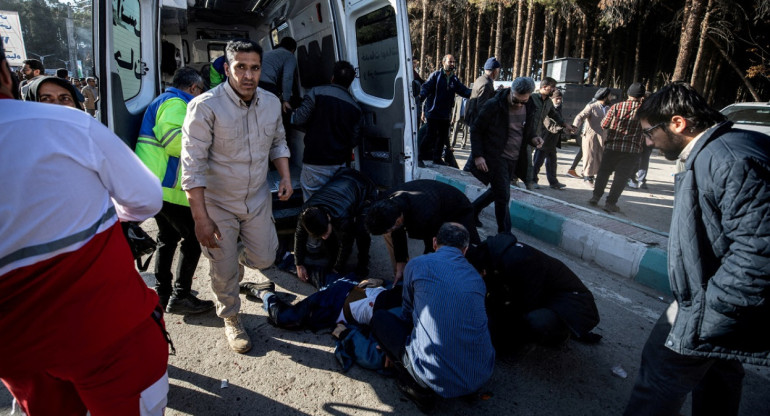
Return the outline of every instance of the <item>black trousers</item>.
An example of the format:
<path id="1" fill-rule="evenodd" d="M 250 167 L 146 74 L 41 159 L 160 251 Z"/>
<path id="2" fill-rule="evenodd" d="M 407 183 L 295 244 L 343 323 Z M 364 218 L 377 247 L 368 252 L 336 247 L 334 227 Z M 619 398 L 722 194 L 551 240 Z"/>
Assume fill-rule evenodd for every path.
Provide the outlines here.
<path id="1" fill-rule="evenodd" d="M 180 254 L 176 270 L 176 277 L 173 288 L 173 294 L 178 297 L 183 297 L 190 293 L 193 278 L 201 253 L 201 247 L 195 235 L 195 225 L 190 208 L 164 201 L 162 209 L 155 217 L 159 230 L 157 251 L 155 261 L 156 291 L 161 298 L 168 298 L 172 293 L 172 282 L 173 276 L 171 269 L 177 246 L 181 240 Z"/>
<path id="2" fill-rule="evenodd" d="M 451 149 L 449 141 L 449 134 L 450 120 L 430 118 L 427 121 L 427 133 L 426 142 L 432 144 L 432 157 L 434 163 L 443 162 L 442 158 L 445 146 L 451 153 Z"/>
<path id="3" fill-rule="evenodd" d="M 598 201 L 604 193 L 605 188 L 609 180 L 609 176 L 614 172 L 613 182 L 605 203 L 616 204 L 623 190 L 636 168 L 639 158 L 639 153 L 634 153 L 622 152 L 605 149 L 603 152 L 601 164 L 594 184 L 593 199 Z"/>
<path id="4" fill-rule="evenodd" d="M 487 162 L 490 172 L 489 171 L 490 187 L 472 203 L 477 216 L 485 207 L 495 202 L 495 214 L 498 226 L 498 232 L 511 232 L 511 221 L 509 207 L 511 181 L 515 175 L 517 161 L 500 158 L 499 161 Z"/>

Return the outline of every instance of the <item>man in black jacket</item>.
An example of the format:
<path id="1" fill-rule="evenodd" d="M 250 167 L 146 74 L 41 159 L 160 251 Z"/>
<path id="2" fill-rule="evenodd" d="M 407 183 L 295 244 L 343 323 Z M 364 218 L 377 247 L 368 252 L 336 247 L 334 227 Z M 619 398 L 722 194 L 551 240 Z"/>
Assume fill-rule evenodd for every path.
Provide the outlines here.
<path id="1" fill-rule="evenodd" d="M 328 272 L 344 274 L 346 263 L 351 253 L 354 239 L 358 250 L 358 262 L 354 272 L 361 278 L 368 276 L 369 252 L 371 238 L 364 226 L 364 212 L 377 198 L 377 186 L 367 177 L 358 171 L 348 168 L 340 168 L 330 180 L 303 205 L 303 210 L 299 217 L 295 235 L 295 261 L 298 278 L 319 288 L 326 286 L 325 277 Z"/>
<path id="2" fill-rule="evenodd" d="M 488 238 L 477 247 L 470 249 L 466 257 L 479 271 L 483 277 L 487 288 L 486 306 L 492 340 L 498 352 L 512 349 L 531 342 L 549 346 L 560 346 L 570 337 L 585 343 L 596 343 L 602 337 L 590 332 L 599 322 L 599 316 L 593 295 L 574 272 L 561 261 L 518 241 L 514 234 L 502 233 Z"/>
<path id="3" fill-rule="evenodd" d="M 334 64 L 332 83 L 311 89 L 305 97 L 301 106 L 295 110 L 291 118 L 292 124 L 305 126 L 303 162 L 300 181 L 305 202 L 332 177 L 339 167 L 347 165 L 350 161 L 353 148 L 359 144 L 360 126 L 363 114 L 359 106 L 347 90 L 355 77 L 355 69 L 347 61 L 340 61 Z"/>
<path id="4" fill-rule="evenodd" d="M 519 77 L 513 81 L 510 89 L 503 89 L 496 93 L 494 97 L 486 101 L 471 125 L 471 159 L 474 161 L 470 171 L 485 184 L 491 184 L 490 188 L 477 198 L 473 203 L 476 216 L 489 204 L 495 202 L 495 214 L 498 226 L 498 232 L 511 232 L 511 222 L 509 208 L 511 180 L 516 176 L 526 179 L 527 173 L 527 163 L 517 163 L 524 160 L 530 146 L 542 147 L 543 139 L 536 136 L 535 116 L 536 110 L 530 97 L 535 87 L 534 81 L 527 77 Z"/>
<path id="5" fill-rule="evenodd" d="M 743 375 L 742 363 L 769 366 L 770 359 L 770 226 L 770 137 L 764 134 L 737 129 L 718 112 L 710 108 L 699 94 L 686 83 L 672 83 L 654 94 L 642 104 L 637 113 L 647 144 L 662 150 L 667 158 L 684 162 L 675 180 L 675 200 L 668 248 L 669 278 L 675 300 L 657 322 L 643 349 L 641 367 L 625 415 L 677 415 L 688 393 L 692 392 L 692 414 L 738 415 Z"/>
<path id="6" fill-rule="evenodd" d="M 389 191 L 388 196 L 372 205 L 366 217 L 366 227 L 372 235 L 384 235 L 395 271 L 394 285 L 401 279 L 408 259 L 407 233 L 410 238 L 424 240 L 424 255 L 433 251 L 433 239 L 444 222 L 456 222 L 461 224 L 469 231 L 471 244 L 479 244 L 480 240 L 474 221 L 474 209 L 465 194 L 453 186 L 433 180 L 413 180 Z"/>

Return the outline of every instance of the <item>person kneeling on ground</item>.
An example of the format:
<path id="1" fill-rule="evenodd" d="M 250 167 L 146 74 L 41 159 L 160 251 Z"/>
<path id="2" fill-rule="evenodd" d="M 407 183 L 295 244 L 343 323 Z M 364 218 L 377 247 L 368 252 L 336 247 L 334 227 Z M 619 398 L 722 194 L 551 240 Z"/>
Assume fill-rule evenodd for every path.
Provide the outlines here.
<path id="1" fill-rule="evenodd" d="M 344 273 L 346 263 L 352 251 L 354 239 L 358 250 L 358 262 L 355 269 L 356 275 L 360 278 L 368 276 L 369 252 L 371 238 L 364 226 L 364 212 L 377 197 L 377 187 L 369 178 L 354 169 L 340 168 L 327 183 L 307 200 L 299 217 L 295 235 L 295 247 L 294 252 L 297 275 L 302 281 L 309 282 L 319 289 L 329 283 L 325 278 L 329 271 L 338 274 Z"/>
<path id="2" fill-rule="evenodd" d="M 380 346 L 395 364 L 398 388 L 411 399 L 424 411 L 430 410 L 438 397 L 450 398 L 468 395 L 477 392 L 490 378 L 494 367 L 495 351 L 491 342 L 484 302 L 486 291 L 484 281 L 464 256 L 469 246 L 469 232 L 459 223 L 444 223 L 433 240 L 435 252 L 415 258 L 406 265 L 403 286 L 403 306 L 401 316 L 382 310 L 376 311 L 372 319 L 372 331 Z"/>
<path id="3" fill-rule="evenodd" d="M 480 240 L 475 225 L 473 206 L 463 192 L 448 184 L 432 180 L 413 180 L 389 191 L 388 196 L 372 205 L 366 217 L 366 227 L 372 235 L 383 235 L 395 270 L 394 285 L 401 279 L 409 257 L 407 241 L 407 234 L 411 238 L 424 240 L 424 255 L 434 250 L 433 239 L 443 223 L 452 221 L 462 224 L 469 233 L 471 244 L 479 244 Z"/>
<path id="4" fill-rule="evenodd" d="M 582 342 L 593 343 L 600 341 L 601 336 L 590 332 L 599 322 L 599 316 L 592 293 L 564 263 L 528 245 L 520 243 L 513 234 L 501 233 L 490 238 L 468 253 L 469 260 L 484 277 L 487 288 L 486 304 L 492 338 L 497 350 L 508 350 L 532 343 L 556 347 L 566 342 L 570 336 Z"/>

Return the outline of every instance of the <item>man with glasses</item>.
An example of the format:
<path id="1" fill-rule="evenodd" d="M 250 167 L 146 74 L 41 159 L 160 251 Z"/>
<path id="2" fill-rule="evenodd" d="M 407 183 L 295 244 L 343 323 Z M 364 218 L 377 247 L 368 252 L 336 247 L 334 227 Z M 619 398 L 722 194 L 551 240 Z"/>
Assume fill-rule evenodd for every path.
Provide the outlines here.
<path id="1" fill-rule="evenodd" d="M 427 120 L 427 130 L 425 144 L 419 156 L 420 160 L 426 159 L 432 148 L 432 160 L 435 165 L 446 165 L 453 161 L 457 169 L 449 141 L 449 130 L 451 114 L 456 94 L 468 99 L 472 91 L 464 85 L 455 74 L 456 62 L 452 54 L 446 54 L 442 60 L 442 68 L 432 73 L 422 86 L 419 98 L 425 101 L 425 116 Z M 446 147 L 447 154 L 445 160 L 441 158 Z"/>
<path id="2" fill-rule="evenodd" d="M 214 302 L 200 300 L 191 293 L 192 280 L 201 254 L 201 249 L 195 236 L 195 224 L 187 197 L 181 186 L 180 158 L 182 145 L 181 129 L 186 115 L 188 103 L 195 97 L 203 92 L 203 80 L 200 74 L 191 67 L 183 67 L 175 73 L 170 87 L 150 104 L 145 112 L 136 146 L 136 154 L 161 182 L 163 193 L 163 208 L 155 217 L 158 228 L 158 246 L 155 264 L 156 290 L 159 296 L 161 305 L 168 313 L 185 314 L 193 314 L 205 312 L 214 308 Z M 172 288 L 172 274 L 171 269 L 177 246 L 181 239 L 180 254 L 176 270 L 176 279 Z"/>
<path id="3" fill-rule="evenodd" d="M 473 203 L 476 216 L 491 203 L 495 202 L 495 214 L 498 226 L 498 232 L 511 232 L 511 222 L 509 209 L 510 193 L 510 183 L 514 176 L 526 178 L 527 164 L 517 162 L 526 160 L 525 154 L 529 144 L 541 148 L 544 140 L 537 135 L 535 123 L 536 109 L 530 97 L 535 87 L 534 81 L 528 77 L 518 77 L 512 83 L 511 88 L 500 90 L 481 107 L 471 126 L 471 171 L 482 182 L 491 184 L 490 188 L 477 198 Z"/>
<path id="4" fill-rule="evenodd" d="M 182 188 L 186 191 L 195 223 L 195 234 L 209 260 L 212 289 L 216 295 L 216 314 L 224 319 L 226 336 L 231 349 L 239 353 L 246 353 L 251 349 L 252 343 L 238 315 L 240 309 L 239 282 L 244 277 L 244 266 L 254 269 L 266 268 L 274 263 L 278 246 L 278 238 L 272 219 L 272 202 L 269 184 L 266 179 L 270 160 L 274 164 L 281 178 L 278 186 L 277 197 L 283 201 L 288 200 L 292 193 L 288 159 L 290 154 L 285 138 L 280 100 L 276 96 L 257 87 L 261 71 L 262 48 L 254 42 L 249 40 L 234 40 L 227 43 L 225 69 L 227 81 L 191 100 L 182 129 Z"/>
<path id="5" fill-rule="evenodd" d="M 620 211 L 617 202 L 628 180 L 634 172 L 640 155 L 642 151 L 643 140 L 639 123 L 636 117 L 636 113 L 645 94 L 645 87 L 639 82 L 632 84 L 627 91 L 628 99 L 612 106 L 604 117 L 601 125 L 605 132 L 605 143 L 600 165 L 595 182 L 592 198 L 587 203 L 596 206 L 604 193 L 610 174 L 614 173 L 613 182 L 603 210 L 612 213 Z"/>
<path id="6" fill-rule="evenodd" d="M 770 366 L 770 332 L 766 329 L 770 318 L 770 215 L 770 137 L 761 133 L 737 129 L 718 112 L 707 105 L 705 99 L 686 83 L 674 83 L 663 88 L 644 101 L 637 113 L 648 144 L 663 151 L 666 159 L 684 162 L 675 180 L 675 195 L 669 242 L 668 270 L 674 301 L 655 324 L 643 349 L 641 366 L 624 415 L 678 415 L 687 395 L 692 391 L 692 415 L 738 415 L 744 371 L 742 363 Z"/>

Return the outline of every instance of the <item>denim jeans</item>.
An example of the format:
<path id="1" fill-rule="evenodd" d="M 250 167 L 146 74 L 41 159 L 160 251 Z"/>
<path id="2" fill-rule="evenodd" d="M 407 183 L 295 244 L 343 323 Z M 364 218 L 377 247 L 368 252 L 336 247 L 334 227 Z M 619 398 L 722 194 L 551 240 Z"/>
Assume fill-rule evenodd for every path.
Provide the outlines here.
<path id="1" fill-rule="evenodd" d="M 681 355 L 667 348 L 664 344 L 671 329 L 671 319 L 665 311 L 653 328 L 642 352 L 642 361 L 637 378 L 624 414 L 626 416 L 674 416 L 678 415 L 688 393 L 692 392 L 692 416 L 710 415 L 733 416 L 738 414 L 744 373 L 742 365 L 739 361 Z"/>
<path id="2" fill-rule="evenodd" d="M 538 183 L 538 175 L 541 168 L 545 163 L 546 175 L 549 185 L 554 186 L 558 185 L 559 183 L 556 177 L 557 163 L 557 154 L 555 149 L 544 151 L 541 149 L 536 149 L 534 153 L 533 168 L 533 174 L 534 182 Z"/>

